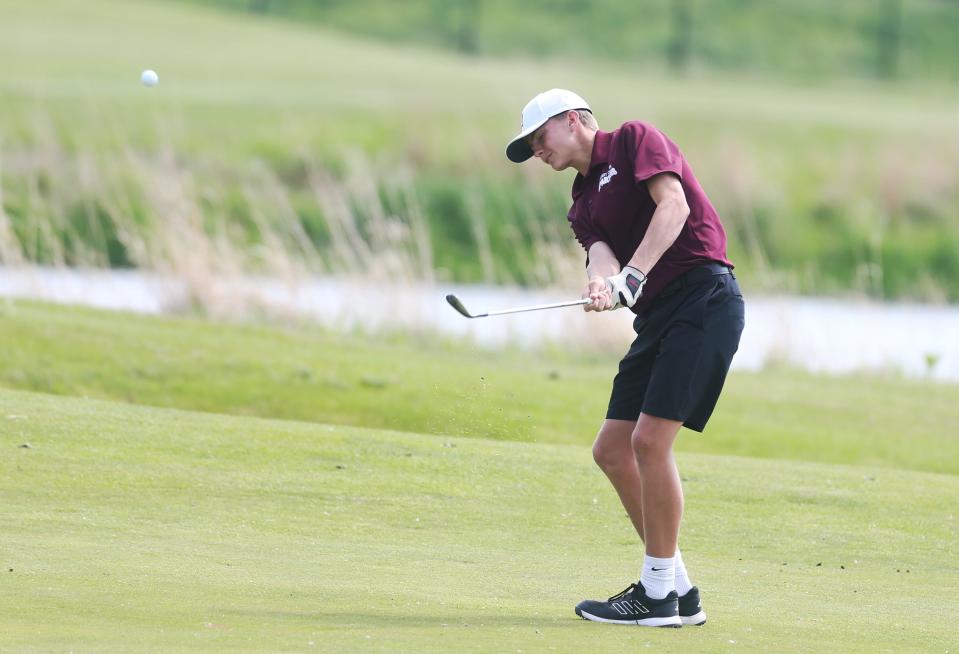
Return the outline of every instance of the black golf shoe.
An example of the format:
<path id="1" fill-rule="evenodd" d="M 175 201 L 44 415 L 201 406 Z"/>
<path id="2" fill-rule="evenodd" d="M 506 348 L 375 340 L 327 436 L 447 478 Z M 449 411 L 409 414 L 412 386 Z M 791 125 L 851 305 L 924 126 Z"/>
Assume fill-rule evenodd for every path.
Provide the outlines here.
<path id="1" fill-rule="evenodd" d="M 675 591 L 671 591 L 664 599 L 652 599 L 647 596 L 641 583 L 636 583 L 606 601 L 585 600 L 576 606 L 575 613 L 585 620 L 617 624 L 657 627 L 682 627 L 682 622 L 679 614 L 678 597 Z"/>
<path id="2" fill-rule="evenodd" d="M 699 591 L 697 587 L 693 586 L 687 593 L 678 599 L 678 603 L 679 615 L 683 625 L 689 625 L 698 626 L 706 623 L 706 615 L 701 606 Z"/>

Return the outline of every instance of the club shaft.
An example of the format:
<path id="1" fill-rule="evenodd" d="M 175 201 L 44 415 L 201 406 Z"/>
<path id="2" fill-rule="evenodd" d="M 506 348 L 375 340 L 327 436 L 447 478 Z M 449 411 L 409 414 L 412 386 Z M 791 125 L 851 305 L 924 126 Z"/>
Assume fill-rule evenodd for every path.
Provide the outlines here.
<path id="1" fill-rule="evenodd" d="M 579 300 L 534 306 L 524 307 L 495 311 L 491 311 L 485 314 L 475 316 L 478 317 L 500 315 L 523 312 L 542 310 L 565 307 L 583 305 L 587 304 L 592 300 L 588 299 L 579 299 Z"/>

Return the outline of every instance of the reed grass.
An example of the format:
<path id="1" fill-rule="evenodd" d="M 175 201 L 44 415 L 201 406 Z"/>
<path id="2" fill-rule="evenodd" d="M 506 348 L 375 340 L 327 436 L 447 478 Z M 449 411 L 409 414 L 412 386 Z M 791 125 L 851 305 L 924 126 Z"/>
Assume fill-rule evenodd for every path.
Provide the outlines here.
<path id="1" fill-rule="evenodd" d="M 346 150 L 338 161 L 302 152 L 292 162 L 252 156 L 236 163 L 183 155 L 172 141 L 149 151 L 116 134 L 112 143 L 69 152 L 48 128 L 39 127 L 24 144 L 0 151 L 0 182 L 3 211 L 0 215 L 0 260 L 6 265 L 38 264 L 89 267 L 139 267 L 187 280 L 199 306 L 216 303 L 204 294 L 210 279 L 257 273 L 294 281 L 313 274 L 359 276 L 405 283 L 447 281 L 529 285 L 579 285 L 583 256 L 573 242 L 564 217 L 567 204 L 565 185 L 536 171 L 478 172 L 468 177 L 447 174 L 401 155 L 379 160 L 359 150 Z M 959 141 L 942 141 L 917 156 L 901 143 L 885 143 L 871 151 L 847 147 L 834 154 L 807 153 L 790 156 L 740 140 L 726 140 L 713 147 L 694 147 L 695 166 L 727 226 L 731 255 L 751 288 L 771 292 L 854 293 L 873 297 L 947 301 L 959 298 L 959 229 L 952 217 L 959 195 L 959 181 L 947 172 L 959 164 Z"/>

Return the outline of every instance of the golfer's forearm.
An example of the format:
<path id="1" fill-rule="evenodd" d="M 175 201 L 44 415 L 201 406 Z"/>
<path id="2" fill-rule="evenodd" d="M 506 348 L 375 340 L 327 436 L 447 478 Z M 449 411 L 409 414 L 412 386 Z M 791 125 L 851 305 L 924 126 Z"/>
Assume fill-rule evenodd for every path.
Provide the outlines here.
<path id="1" fill-rule="evenodd" d="M 588 278 L 598 277 L 608 277 L 620 273 L 620 267 L 615 255 L 609 245 L 602 241 L 598 241 L 591 246 L 588 252 L 588 256 L 589 262 L 586 269 Z"/>
<path id="2" fill-rule="evenodd" d="M 642 241 L 628 264 L 648 275 L 663 254 L 676 240 L 681 232 L 689 214 L 688 206 L 683 198 L 669 198 L 658 205 L 645 235 Z"/>

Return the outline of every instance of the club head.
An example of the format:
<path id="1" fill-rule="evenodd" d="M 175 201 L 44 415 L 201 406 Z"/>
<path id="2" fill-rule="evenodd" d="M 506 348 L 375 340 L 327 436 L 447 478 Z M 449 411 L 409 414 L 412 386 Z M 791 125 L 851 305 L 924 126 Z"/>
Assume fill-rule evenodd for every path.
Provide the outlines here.
<path id="1" fill-rule="evenodd" d="M 457 311 L 462 315 L 468 318 L 474 318 L 475 316 L 471 315 L 466 309 L 460 300 L 453 294 L 446 295 L 447 302 Z"/>

